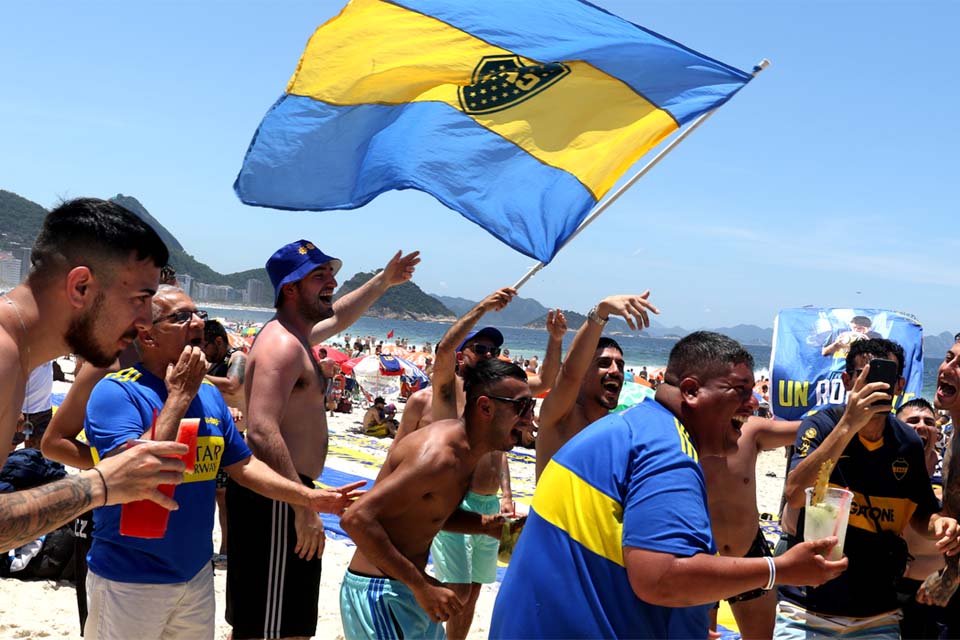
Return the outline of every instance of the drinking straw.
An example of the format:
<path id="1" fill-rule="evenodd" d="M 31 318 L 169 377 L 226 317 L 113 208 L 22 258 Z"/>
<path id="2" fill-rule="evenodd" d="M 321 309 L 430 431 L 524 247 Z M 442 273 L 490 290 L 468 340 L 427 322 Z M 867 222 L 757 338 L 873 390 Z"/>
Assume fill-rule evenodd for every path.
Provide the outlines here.
<path id="1" fill-rule="evenodd" d="M 845 507 L 849 510 L 849 504 L 846 504 L 847 500 L 852 498 L 852 494 L 847 486 L 843 489 L 848 492 L 841 501 L 840 506 L 840 513 L 842 513 L 842 509 Z M 840 518 L 838 517 L 835 522 L 833 533 L 835 537 L 838 535 L 839 523 Z"/>

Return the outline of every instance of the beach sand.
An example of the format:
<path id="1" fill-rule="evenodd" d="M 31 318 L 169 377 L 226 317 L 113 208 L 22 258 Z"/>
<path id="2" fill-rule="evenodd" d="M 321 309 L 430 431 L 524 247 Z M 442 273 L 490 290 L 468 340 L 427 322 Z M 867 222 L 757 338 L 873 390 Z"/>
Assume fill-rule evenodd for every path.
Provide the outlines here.
<path id="1" fill-rule="evenodd" d="M 39 581 L 23 581 L 9 578 L 0 580 L 0 638 L 80 638 L 74 587 L 67 582 Z M 327 467 L 373 479 L 376 472 L 375 461 L 385 455 L 389 442 L 360 435 L 357 431 L 363 412 L 356 409 L 353 414 L 339 414 L 329 419 L 331 444 Z M 328 538 L 323 556 L 323 576 L 320 592 L 320 609 L 316 639 L 343 639 L 339 611 L 339 585 L 355 548 L 349 542 Z M 785 464 L 783 449 L 761 454 L 757 465 L 758 506 L 761 512 L 776 513 L 779 507 Z M 509 458 L 515 496 L 520 503 L 529 504 L 534 479 L 532 458 L 529 450 L 519 449 Z M 496 584 L 483 586 L 469 638 L 478 639 L 486 638 L 497 588 Z M 227 639 L 230 628 L 223 619 L 225 596 L 225 569 L 215 571 L 217 614 L 216 639 Z M 218 549 L 220 532 L 218 526 L 214 532 L 214 549 Z"/>

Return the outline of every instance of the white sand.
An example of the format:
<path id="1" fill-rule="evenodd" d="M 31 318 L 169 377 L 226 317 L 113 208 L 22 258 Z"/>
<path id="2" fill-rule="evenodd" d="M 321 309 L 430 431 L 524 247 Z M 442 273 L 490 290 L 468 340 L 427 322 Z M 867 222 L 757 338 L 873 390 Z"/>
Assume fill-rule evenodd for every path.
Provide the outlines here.
<path id="1" fill-rule="evenodd" d="M 4 578 L 0 583 L 0 638 L 80 638 L 74 587 L 66 582 L 38 581 L 30 582 Z M 363 413 L 356 409 L 353 414 L 328 418 L 331 432 L 331 450 L 328 466 L 341 471 L 372 478 L 377 470 L 372 465 L 363 463 L 373 456 L 382 457 L 390 443 L 355 434 Z M 343 639 L 339 613 L 339 585 L 353 552 L 353 545 L 328 538 L 323 558 L 323 577 L 320 593 L 320 611 L 316 638 L 325 639 Z M 761 512 L 776 513 L 779 507 L 785 463 L 783 450 L 762 453 L 757 464 L 758 505 Z M 533 464 L 524 454 L 530 453 L 525 449 L 516 449 L 519 455 L 511 456 L 510 466 L 515 495 L 519 501 L 528 503 L 533 487 Z M 482 591 L 469 637 L 477 639 L 486 638 L 497 587 L 489 584 Z M 223 619 L 225 596 L 225 570 L 216 570 L 215 577 L 217 612 L 216 639 L 228 638 L 230 628 Z M 214 532 L 214 549 L 219 548 L 219 527 Z M 349 450 L 356 451 L 353 457 Z"/>

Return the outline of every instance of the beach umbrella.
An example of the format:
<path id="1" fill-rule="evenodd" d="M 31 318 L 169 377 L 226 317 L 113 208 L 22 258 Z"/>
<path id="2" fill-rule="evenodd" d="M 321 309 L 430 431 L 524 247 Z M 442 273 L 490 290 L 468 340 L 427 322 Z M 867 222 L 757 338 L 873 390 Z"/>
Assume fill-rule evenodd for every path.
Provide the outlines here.
<path id="1" fill-rule="evenodd" d="M 403 357 L 405 358 L 409 356 L 410 352 L 406 349 L 400 346 L 392 344 L 386 344 L 381 347 L 381 353 L 391 355 Z"/>
<path id="2" fill-rule="evenodd" d="M 433 359 L 433 354 L 422 351 L 416 351 L 402 357 L 422 369 L 426 366 L 426 359 L 428 358 Z"/>
<path id="3" fill-rule="evenodd" d="M 390 355 L 365 355 L 345 361 L 341 364 L 341 368 L 344 373 L 352 375 L 365 390 L 374 395 L 386 396 L 400 393 L 400 377 L 405 370 L 398 359 Z"/>
<path id="4" fill-rule="evenodd" d="M 349 355 L 333 347 L 325 345 L 319 345 L 312 348 L 315 357 L 319 360 L 320 358 L 319 349 L 322 348 L 326 351 L 327 358 L 328 358 L 339 364 L 342 364 L 351 358 Z"/>
<path id="5" fill-rule="evenodd" d="M 654 398 L 655 393 L 654 389 L 640 384 L 624 381 L 619 398 L 619 405 L 613 410 L 616 412 L 622 411 L 642 402 L 645 400 Z"/>
<path id="6" fill-rule="evenodd" d="M 402 376 L 406 379 L 409 384 L 418 386 L 418 388 L 422 388 L 430 384 L 429 376 L 419 367 L 414 363 L 407 359 L 402 357 L 396 357 L 396 360 L 400 363 L 403 370 Z"/>

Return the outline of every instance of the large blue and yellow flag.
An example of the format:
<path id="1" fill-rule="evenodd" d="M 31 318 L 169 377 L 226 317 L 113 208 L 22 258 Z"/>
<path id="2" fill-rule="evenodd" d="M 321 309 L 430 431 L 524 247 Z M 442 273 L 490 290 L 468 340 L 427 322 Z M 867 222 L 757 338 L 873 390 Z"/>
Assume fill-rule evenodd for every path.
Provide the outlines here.
<path id="1" fill-rule="evenodd" d="M 285 93 L 270 109 L 252 140 L 234 189 L 246 204 L 286 209 L 317 210 L 357 208 L 386 190 L 413 188 L 428 192 L 516 250 L 548 263 L 599 199 L 637 159 L 685 123 L 727 101 L 751 76 L 579 0 L 552 0 L 546 3 L 509 0 L 354 0 L 313 34 Z"/>

